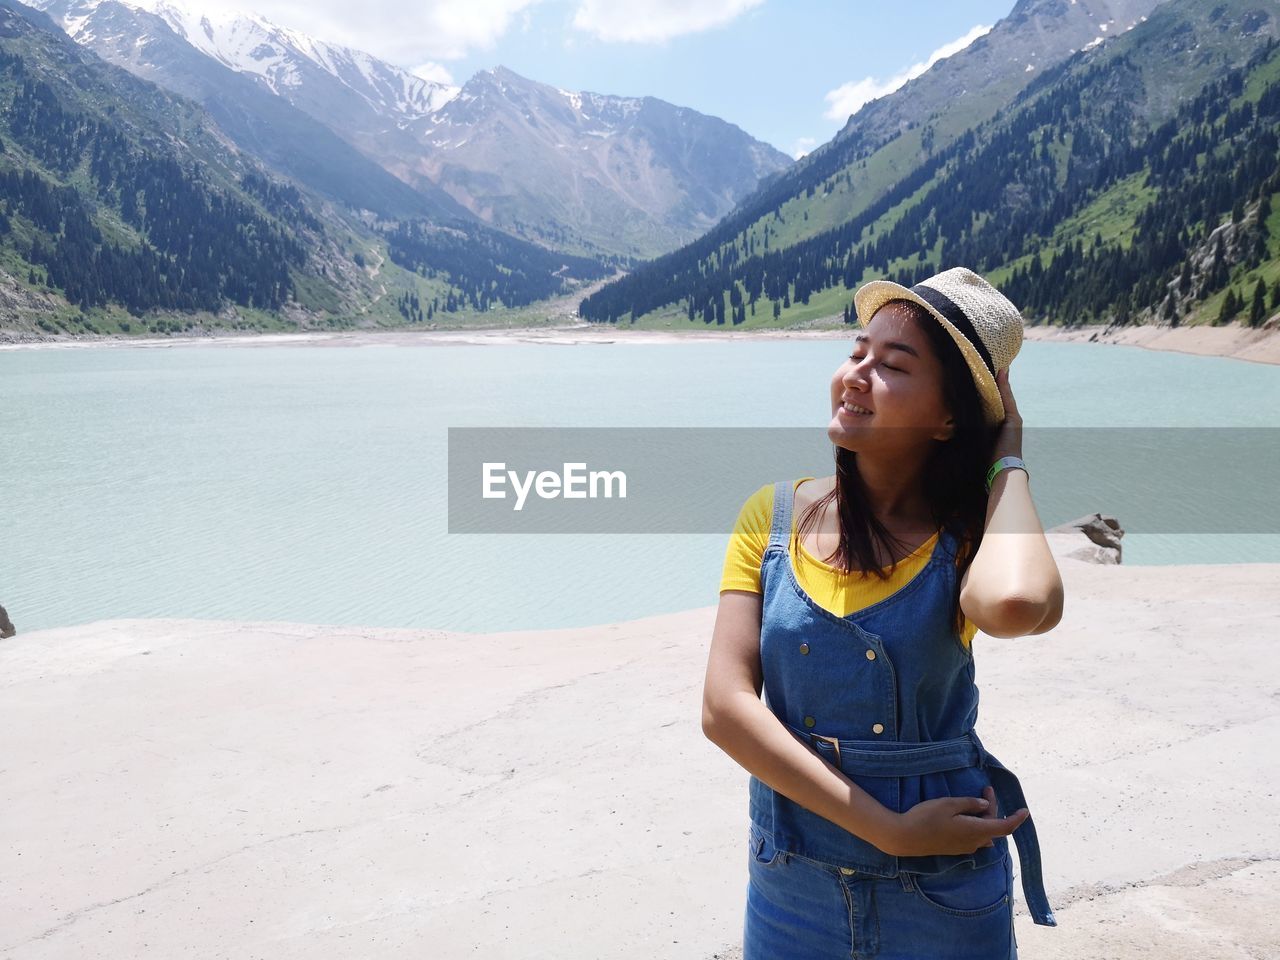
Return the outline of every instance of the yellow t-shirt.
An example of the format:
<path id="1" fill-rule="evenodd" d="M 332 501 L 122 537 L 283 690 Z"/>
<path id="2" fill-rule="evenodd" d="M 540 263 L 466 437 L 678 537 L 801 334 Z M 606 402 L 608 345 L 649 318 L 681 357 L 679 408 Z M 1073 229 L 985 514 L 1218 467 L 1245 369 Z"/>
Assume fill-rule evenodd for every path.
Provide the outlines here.
<path id="1" fill-rule="evenodd" d="M 822 561 L 809 552 L 796 538 L 797 519 L 793 511 L 791 527 L 792 550 L 803 553 L 803 562 L 793 559 L 792 566 L 801 587 L 818 605 L 840 617 L 847 616 L 897 592 L 925 567 L 940 536 L 936 533 L 901 561 L 887 579 L 859 573 L 846 573 Z M 760 568 L 769 537 L 773 506 L 773 484 L 765 484 L 750 496 L 742 507 L 726 550 L 720 590 L 733 589 L 761 593 Z M 978 630 L 976 625 L 966 618 L 961 638 L 967 647 Z M 801 477 L 794 482 L 796 488 L 803 481 L 817 478 Z"/>

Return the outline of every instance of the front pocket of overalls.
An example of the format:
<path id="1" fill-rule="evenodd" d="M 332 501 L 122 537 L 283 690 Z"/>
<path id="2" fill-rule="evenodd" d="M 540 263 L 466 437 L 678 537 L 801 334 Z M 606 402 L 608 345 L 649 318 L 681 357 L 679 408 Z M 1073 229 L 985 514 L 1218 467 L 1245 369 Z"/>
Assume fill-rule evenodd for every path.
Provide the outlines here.
<path id="1" fill-rule="evenodd" d="M 750 829 L 750 849 L 752 861 L 759 866 L 774 866 L 783 858 L 783 853 L 777 848 L 771 835 L 753 824 Z"/>
<path id="2" fill-rule="evenodd" d="M 913 888 L 917 896 L 931 907 L 954 916 L 982 917 L 1009 904 L 1012 879 L 1010 858 L 1007 852 L 1003 858 L 975 869 L 967 864 L 961 864 L 937 874 L 911 874 Z"/>

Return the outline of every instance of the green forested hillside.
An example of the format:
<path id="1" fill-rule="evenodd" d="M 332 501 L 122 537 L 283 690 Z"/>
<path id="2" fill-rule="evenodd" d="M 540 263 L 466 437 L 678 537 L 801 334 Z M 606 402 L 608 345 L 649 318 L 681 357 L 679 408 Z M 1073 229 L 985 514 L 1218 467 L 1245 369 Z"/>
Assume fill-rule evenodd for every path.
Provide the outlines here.
<path id="1" fill-rule="evenodd" d="M 304 245 L 318 242 L 324 228 L 302 208 L 297 192 L 272 187 L 255 169 L 236 162 L 184 104 L 134 81 L 134 88 L 117 91 L 112 82 L 133 80 L 86 63 L 75 44 L 35 25 L 14 9 L 0 6 L 0 262 L 17 280 L 57 293 L 84 316 L 90 309 L 115 303 L 137 314 L 150 309 L 215 310 L 225 301 L 270 311 L 296 294 L 291 274 L 305 263 Z"/>
<path id="2" fill-rule="evenodd" d="M 518 307 L 568 290 L 570 279 L 603 277 L 607 268 L 595 261 L 560 256 L 478 224 L 427 222 L 408 211 L 405 220 L 374 219 L 271 176 L 255 158 L 234 148 L 202 108 L 104 62 L 79 46 L 38 11 L 0 0 L 0 328 L 52 334 L 176 332 L 198 324 L 260 328 L 417 322 L 427 317 L 400 304 L 432 302 L 431 311 L 474 316 L 496 307 Z"/>
<path id="3" fill-rule="evenodd" d="M 1032 319 L 1072 323 L 1100 318 L 1123 323 L 1153 311 L 1173 322 L 1197 322 L 1235 315 L 1221 305 L 1247 301 L 1245 314 L 1253 317 L 1260 288 L 1269 312 L 1280 252 L 1270 198 L 1279 190 L 1280 78 L 1280 11 L 1258 0 L 1170 0 L 1129 33 L 1067 61 L 1029 84 L 1010 106 L 937 151 L 921 148 L 910 171 L 852 204 L 846 196 L 862 163 L 832 172 L 818 162 L 792 201 L 726 235 L 724 230 L 641 268 L 583 302 L 582 314 L 594 322 L 627 320 L 764 325 L 848 309 L 849 291 L 870 278 L 887 277 L 909 284 L 947 266 L 968 265 L 1001 285 Z M 814 234 L 796 227 L 794 210 L 805 203 L 801 222 L 819 220 L 823 203 L 858 212 Z"/>

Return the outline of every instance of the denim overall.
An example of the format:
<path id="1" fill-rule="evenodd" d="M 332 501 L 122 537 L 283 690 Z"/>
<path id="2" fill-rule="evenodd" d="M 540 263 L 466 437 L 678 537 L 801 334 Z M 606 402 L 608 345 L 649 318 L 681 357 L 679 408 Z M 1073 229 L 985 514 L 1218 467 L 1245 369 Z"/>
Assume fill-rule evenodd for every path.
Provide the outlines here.
<path id="1" fill-rule="evenodd" d="M 818 605 L 799 585 L 791 564 L 793 484 L 776 482 L 770 539 L 761 562 L 762 612 L 760 646 L 765 704 L 799 738 L 889 809 L 902 813 L 924 800 L 947 796 L 981 797 L 984 786 L 992 785 L 1002 816 L 1027 805 L 1017 778 L 983 747 L 974 730 L 978 701 L 973 658 L 951 624 L 951 604 L 956 582 L 956 537 L 942 529 L 930 560 L 903 588 L 883 599 L 842 618 Z M 772 856 L 797 857 L 844 877 L 897 878 L 910 890 L 911 878 L 926 875 L 965 876 L 962 865 L 975 871 L 1009 857 L 1005 836 L 971 854 L 898 857 L 889 854 L 750 777 L 749 804 L 753 847 L 768 843 Z M 1025 901 L 1036 925 L 1057 925 L 1043 888 L 1039 846 L 1030 816 L 1011 834 L 1017 846 Z"/>

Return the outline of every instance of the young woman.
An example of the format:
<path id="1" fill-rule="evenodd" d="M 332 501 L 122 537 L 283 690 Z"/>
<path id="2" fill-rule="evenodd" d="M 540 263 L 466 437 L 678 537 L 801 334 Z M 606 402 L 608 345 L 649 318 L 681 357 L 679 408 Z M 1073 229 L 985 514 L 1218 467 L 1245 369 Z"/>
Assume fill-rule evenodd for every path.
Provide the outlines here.
<path id="1" fill-rule="evenodd" d="M 1061 617 L 1064 588 L 1034 507 L 1021 454 L 1021 422 L 1009 384 L 1008 368 L 1022 343 L 1022 319 L 1016 307 L 974 272 L 955 267 L 909 289 L 883 280 L 865 284 L 853 298 L 861 329 L 830 384 L 835 476 L 767 484 L 745 503 L 728 548 L 704 689 L 703 728 L 708 737 L 751 773 L 748 878 L 743 960 L 829 960 L 870 957 L 886 960 L 1014 959 L 1012 835 L 1017 846 L 1024 894 L 1035 923 L 1056 925 L 1041 882 L 1039 846 L 1018 780 L 983 747 L 975 731 L 978 697 L 970 642 L 976 631 L 1007 638 L 1047 632 Z"/>

